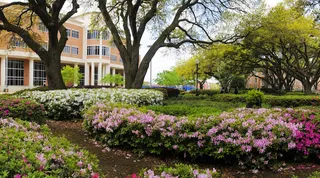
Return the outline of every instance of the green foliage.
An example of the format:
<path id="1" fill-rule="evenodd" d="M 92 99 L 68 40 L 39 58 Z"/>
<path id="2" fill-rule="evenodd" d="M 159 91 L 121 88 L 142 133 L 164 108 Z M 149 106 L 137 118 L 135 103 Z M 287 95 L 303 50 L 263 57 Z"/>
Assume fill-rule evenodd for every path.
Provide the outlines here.
<path id="1" fill-rule="evenodd" d="M 155 80 L 156 83 L 163 86 L 174 86 L 183 84 L 183 80 L 182 79 L 175 70 L 169 71 L 170 70 L 165 70 L 162 72 L 157 74 L 157 78 Z"/>
<path id="2" fill-rule="evenodd" d="M 252 106 L 256 106 L 261 107 L 261 104 L 264 102 L 265 98 L 264 93 L 260 91 L 256 90 L 252 90 L 247 93 L 246 100 L 247 106 L 252 107 Z"/>
<path id="3" fill-rule="evenodd" d="M 124 83 L 123 76 L 119 74 L 111 75 L 113 74 L 108 74 L 106 75 L 101 79 L 102 83 L 106 83 L 113 84 L 113 83 L 117 85 L 122 85 Z"/>
<path id="4" fill-rule="evenodd" d="M 313 173 L 307 178 L 319 178 L 320 176 L 320 172 L 317 171 Z"/>
<path id="5" fill-rule="evenodd" d="M 200 90 L 198 91 L 199 95 L 213 96 L 211 95 L 213 95 L 221 93 L 220 92 L 220 90 Z M 193 90 L 189 92 L 192 94 L 196 94 L 196 90 Z"/>
<path id="6" fill-rule="evenodd" d="M 154 171 L 150 170 L 146 172 L 145 170 L 142 170 L 140 174 L 141 177 L 142 175 L 142 178 L 146 178 L 151 175 L 161 175 L 165 174 L 170 175 L 170 177 L 178 176 L 180 178 L 186 178 L 197 177 L 197 175 L 202 174 L 202 175 L 207 177 L 214 178 L 220 177 L 218 172 L 214 169 L 213 170 L 205 169 L 200 169 L 199 166 L 195 165 L 190 165 L 179 163 L 173 166 L 169 166 L 163 165 L 158 166 Z M 148 176 L 145 176 L 145 174 L 148 174 Z"/>
<path id="7" fill-rule="evenodd" d="M 232 88 L 244 89 L 246 84 L 246 79 L 243 77 L 239 76 L 235 76 L 235 78 L 234 76 L 230 84 L 231 89 Z"/>
<path id="8" fill-rule="evenodd" d="M 7 96 L 5 97 L 1 97 L 0 100 L 0 117 L 3 118 L 7 118 L 11 117 L 14 118 L 18 118 L 22 120 L 31 121 L 39 123 L 44 123 L 46 119 L 46 113 L 44 107 L 40 104 L 34 101 L 25 99 L 14 98 Z"/>
<path id="9" fill-rule="evenodd" d="M 65 65 L 61 71 L 62 77 L 64 82 L 67 87 L 70 87 L 74 85 L 75 84 L 79 84 L 80 80 L 83 78 L 83 74 L 80 73 L 79 71 L 80 71 L 79 67 L 75 66 L 77 67 L 72 67 L 68 65 L 66 67 Z"/>
<path id="10" fill-rule="evenodd" d="M 13 95 L 17 96 L 25 92 L 32 91 L 48 91 L 49 89 L 49 87 L 47 86 L 40 86 L 42 87 L 37 87 L 29 89 L 20 90 L 15 92 L 16 93 L 10 94 Z"/>
<path id="11" fill-rule="evenodd" d="M 75 178 L 91 177 L 91 173 L 99 175 L 95 172 L 98 168 L 98 160 L 87 151 L 79 149 L 78 147 L 72 144 L 65 138 L 52 137 L 51 134 L 46 126 L 40 126 L 34 123 L 10 119 L 0 119 L 0 177 L 59 177 L 77 177 Z"/>

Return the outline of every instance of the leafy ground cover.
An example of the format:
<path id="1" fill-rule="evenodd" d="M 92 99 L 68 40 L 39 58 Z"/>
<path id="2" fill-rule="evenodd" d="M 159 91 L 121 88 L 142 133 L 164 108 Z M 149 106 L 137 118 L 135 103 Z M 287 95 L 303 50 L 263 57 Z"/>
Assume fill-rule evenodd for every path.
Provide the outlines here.
<path id="1" fill-rule="evenodd" d="M 86 177 L 99 178 L 97 159 L 94 156 L 72 144 L 64 138 L 52 137 L 47 127 L 30 122 L 10 119 L 0 119 L 0 177 L 13 177 L 17 178 L 26 177 L 77 177 L 81 178 Z"/>

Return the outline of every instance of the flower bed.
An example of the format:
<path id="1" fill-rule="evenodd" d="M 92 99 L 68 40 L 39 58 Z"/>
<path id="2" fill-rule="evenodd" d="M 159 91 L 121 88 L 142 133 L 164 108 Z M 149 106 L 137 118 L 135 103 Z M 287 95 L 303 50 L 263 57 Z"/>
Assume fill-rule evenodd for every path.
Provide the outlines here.
<path id="1" fill-rule="evenodd" d="M 55 177 L 93 177 L 98 178 L 97 167 L 98 160 L 87 152 L 88 151 L 81 150 L 67 141 L 67 140 L 63 138 L 52 137 L 48 132 L 48 128 L 31 122 L 9 119 L 0 119 L 0 177 L 13 177 L 17 178 L 28 177 L 48 177 L 46 176 Z"/>
<path id="2" fill-rule="evenodd" d="M 6 118 L 10 117 L 17 118 L 24 120 L 37 122 L 39 123 L 43 123 L 45 122 L 46 114 L 44 107 L 40 104 L 36 102 L 29 100 L 16 98 L 6 97 L 2 97 L 0 100 L 0 118 Z"/>
<path id="3" fill-rule="evenodd" d="M 34 100 L 44 105 L 48 113 L 48 117 L 53 119 L 60 120 L 67 120 L 76 118 L 77 119 L 81 118 L 81 111 L 86 108 L 97 102 L 106 102 L 115 103 L 119 102 L 134 105 L 153 105 L 162 104 L 163 98 L 162 93 L 158 91 L 148 90 L 139 90 L 131 89 L 133 90 L 123 89 L 72 89 L 68 90 L 60 90 L 48 91 L 44 92 L 38 91 L 26 92 L 19 95 L 20 97 L 27 98 Z"/>
<path id="4" fill-rule="evenodd" d="M 158 154 L 168 151 L 181 155 L 194 158 L 205 157 L 211 157 L 218 159 L 237 160 L 237 164 L 241 166 L 253 168 L 261 168 L 273 161 L 288 158 L 292 158 L 296 155 L 308 156 L 313 157 L 320 156 L 319 150 L 320 146 L 320 129 L 319 120 L 316 120 L 314 115 L 308 111 L 304 110 L 295 111 L 291 109 L 284 110 L 278 109 L 239 109 L 233 112 L 227 113 L 223 113 L 219 116 L 215 117 L 201 118 L 190 120 L 184 117 L 180 118 L 168 115 L 157 115 L 151 111 L 145 113 L 133 108 L 116 108 L 102 104 L 98 104 L 91 108 L 84 114 L 84 127 L 98 139 L 111 146 L 128 146 L 141 153 L 148 152 Z"/>
<path id="5" fill-rule="evenodd" d="M 206 169 L 200 169 L 196 166 L 194 166 L 183 164 L 176 164 L 172 167 L 170 167 L 163 165 L 153 170 L 149 169 L 150 170 L 143 169 L 139 175 L 135 174 L 125 177 L 128 178 L 179 178 L 212 178 L 219 177 L 219 173 L 213 168 L 212 170 Z"/>

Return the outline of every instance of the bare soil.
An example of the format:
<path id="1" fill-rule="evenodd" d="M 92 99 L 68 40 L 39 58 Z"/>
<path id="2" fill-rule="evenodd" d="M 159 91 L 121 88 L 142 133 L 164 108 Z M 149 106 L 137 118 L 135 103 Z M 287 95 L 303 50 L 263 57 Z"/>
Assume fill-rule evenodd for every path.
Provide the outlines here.
<path id="1" fill-rule="evenodd" d="M 128 175 L 139 172 L 142 168 L 152 168 L 162 164 L 172 165 L 172 164 L 180 161 L 174 158 L 162 156 L 163 157 L 149 156 L 140 157 L 129 150 L 115 148 L 111 149 L 96 141 L 87 134 L 82 128 L 82 121 L 53 121 L 51 120 L 46 122 L 55 136 L 64 136 L 73 143 L 97 156 L 100 168 L 107 178 L 124 178 Z M 223 178 L 292 178 L 293 175 L 297 175 L 301 178 L 306 178 L 311 173 L 315 171 L 320 171 L 320 164 L 308 164 L 300 165 L 296 164 L 294 165 L 288 165 L 281 171 L 262 170 L 255 174 L 249 171 L 244 171 L 234 167 L 217 165 L 200 165 L 200 167 L 214 167 L 221 173 Z"/>

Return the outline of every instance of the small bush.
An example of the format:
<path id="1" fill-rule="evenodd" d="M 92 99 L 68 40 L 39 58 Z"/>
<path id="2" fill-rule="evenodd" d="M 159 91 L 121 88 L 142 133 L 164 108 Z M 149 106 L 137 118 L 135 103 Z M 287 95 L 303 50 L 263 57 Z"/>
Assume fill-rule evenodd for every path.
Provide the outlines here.
<path id="1" fill-rule="evenodd" d="M 3 118 L 13 117 L 14 118 L 18 118 L 22 120 L 31 121 L 39 123 L 43 123 L 45 122 L 46 114 L 44 107 L 40 104 L 36 102 L 30 100 L 24 99 L 5 97 L 0 99 L 0 117 Z"/>
<path id="2" fill-rule="evenodd" d="M 265 93 L 268 94 L 283 95 L 287 93 L 283 90 L 278 90 L 271 88 L 261 88 L 260 90 Z"/>
<path id="3" fill-rule="evenodd" d="M 72 177 L 77 178 L 92 177 L 96 177 L 100 176 L 97 172 L 98 166 L 98 161 L 94 156 L 89 154 L 87 151 L 79 149 L 79 148 L 72 144 L 64 138 L 52 137 L 48 130 L 48 128 L 31 122 L 26 122 L 18 120 L 8 119 L 0 119 L 0 177 L 22 178 L 27 177 Z"/>
<path id="4" fill-rule="evenodd" d="M 158 167 L 153 170 L 145 170 L 147 169 L 142 170 L 140 174 L 141 178 L 160 177 L 172 178 L 176 177 L 183 178 L 205 178 L 203 177 L 210 178 L 214 178 L 219 177 L 219 173 L 214 168 L 210 170 L 208 169 L 200 169 L 198 166 L 194 165 L 179 164 L 175 164 L 174 166 L 169 167 L 165 165 L 162 165 Z M 130 176 L 126 178 L 133 178 L 134 174 Z"/>
<path id="5" fill-rule="evenodd" d="M 167 91 L 168 97 L 178 97 L 180 93 L 180 90 L 179 89 L 171 88 L 167 88 L 163 87 L 162 89 L 165 89 Z"/>
<path id="6" fill-rule="evenodd" d="M 265 99 L 264 93 L 260 91 L 254 90 L 252 90 L 248 92 L 246 98 L 246 103 L 248 108 L 250 108 L 254 106 L 261 107 L 262 103 Z"/>

